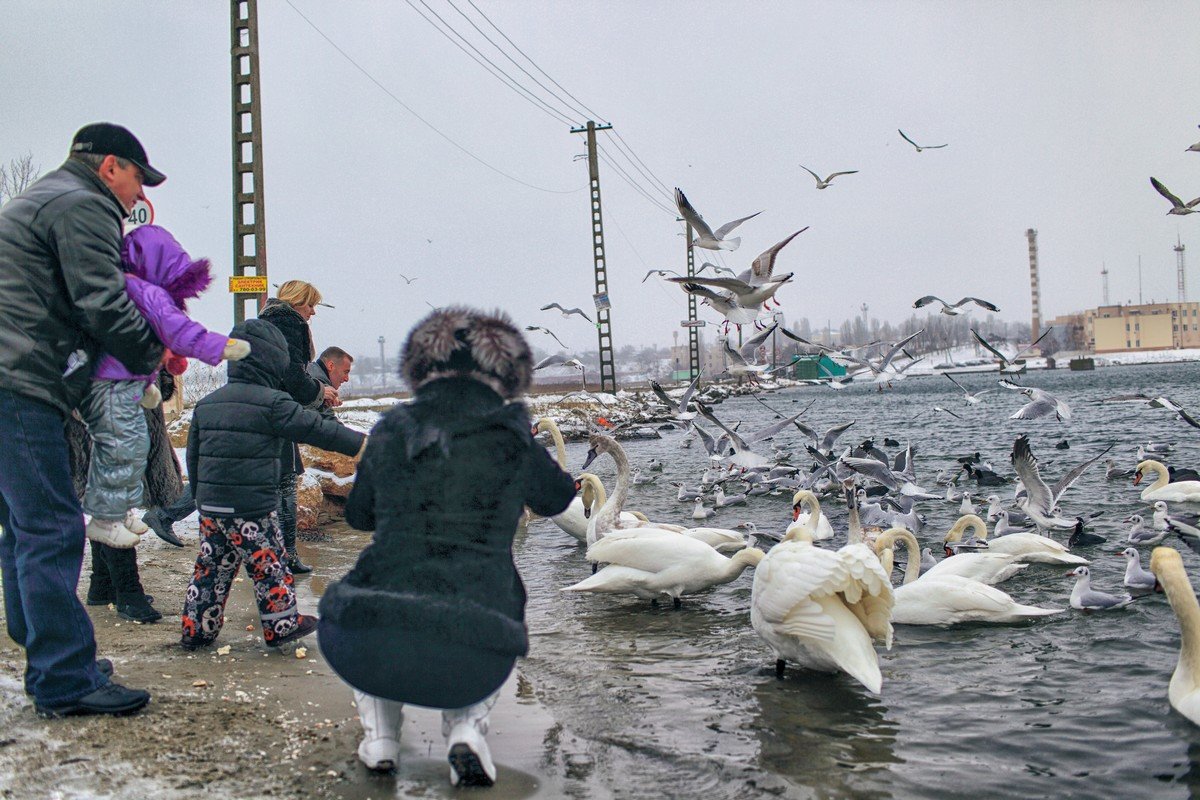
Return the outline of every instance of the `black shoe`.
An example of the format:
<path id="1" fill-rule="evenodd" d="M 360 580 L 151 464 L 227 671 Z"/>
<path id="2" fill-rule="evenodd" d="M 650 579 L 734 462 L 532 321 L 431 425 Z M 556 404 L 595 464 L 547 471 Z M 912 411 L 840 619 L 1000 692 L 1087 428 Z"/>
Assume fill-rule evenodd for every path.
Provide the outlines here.
<path id="1" fill-rule="evenodd" d="M 172 545 L 178 547 L 184 547 L 184 542 L 177 537 L 174 533 L 172 524 L 167 522 L 162 516 L 160 509 L 152 509 L 142 516 L 141 520 L 160 538 Z"/>
<path id="2" fill-rule="evenodd" d="M 109 678 L 113 675 L 114 669 L 111 659 L 101 658 L 95 661 L 97 671 Z"/>
<path id="3" fill-rule="evenodd" d="M 215 640 L 210 640 L 190 639 L 186 637 L 182 637 L 178 645 L 187 652 L 192 652 L 211 646 Z"/>
<path id="4" fill-rule="evenodd" d="M 290 642 L 295 641 L 316 631 L 319 620 L 317 617 L 308 615 L 298 615 L 298 625 L 296 629 L 285 635 L 266 642 L 268 647 L 279 647 Z"/>
<path id="5" fill-rule="evenodd" d="M 143 708 L 151 699 L 148 691 L 130 689 L 110 681 L 103 686 L 84 696 L 73 703 L 62 706 L 51 707 L 45 706 L 35 706 L 38 714 L 46 718 L 56 718 L 77 715 L 102 714 L 119 715 L 131 714 Z"/>
<path id="6" fill-rule="evenodd" d="M 290 571 L 294 574 L 307 574 L 312 572 L 313 568 L 303 563 L 297 555 L 291 555 L 287 561 L 287 565 Z"/>
<path id="7" fill-rule="evenodd" d="M 132 602 L 117 606 L 117 612 L 120 617 L 137 623 L 146 624 L 154 623 L 162 619 L 162 614 L 151 605 L 152 597 L 144 594 L 142 597 Z"/>
<path id="8" fill-rule="evenodd" d="M 115 594 L 110 585 L 107 591 L 100 589 L 98 591 L 93 583 L 89 588 L 86 599 L 86 606 L 106 606 L 115 602 Z"/>

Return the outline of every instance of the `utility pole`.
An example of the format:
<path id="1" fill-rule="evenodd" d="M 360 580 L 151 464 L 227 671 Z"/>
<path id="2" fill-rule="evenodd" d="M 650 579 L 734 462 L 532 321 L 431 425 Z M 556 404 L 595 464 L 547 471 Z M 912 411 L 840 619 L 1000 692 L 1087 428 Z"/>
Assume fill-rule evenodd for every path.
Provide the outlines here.
<path id="1" fill-rule="evenodd" d="M 689 373 L 689 382 L 696 379 L 700 372 L 699 333 L 699 327 L 697 323 L 697 296 L 688 291 L 687 295 L 688 311 Z M 694 248 L 692 243 L 693 233 L 691 225 L 686 223 L 685 228 L 687 277 L 695 277 L 695 261 Z"/>
<path id="2" fill-rule="evenodd" d="M 1109 305 L 1109 282 L 1108 277 L 1109 273 L 1103 261 L 1101 273 L 1102 279 L 1102 293 L 1103 305 Z"/>
<path id="3" fill-rule="evenodd" d="M 617 389 L 611 331 L 610 311 L 611 307 L 608 296 L 606 266 L 602 220 L 598 160 L 595 134 L 597 130 L 608 130 L 612 128 L 611 124 L 598 125 L 589 119 L 585 127 L 571 129 L 571 133 L 586 133 L 587 137 L 591 206 L 596 305 L 601 385 L 601 391 L 615 393 Z"/>
<path id="4" fill-rule="evenodd" d="M 381 335 L 378 338 L 378 342 L 380 350 L 380 360 L 379 365 L 380 381 L 380 386 L 382 387 L 386 386 L 386 378 L 387 374 L 386 369 L 385 346 L 385 337 Z"/>
<path id="5" fill-rule="evenodd" d="M 1186 294 L 1185 265 L 1185 247 L 1181 242 L 1177 233 L 1177 245 L 1173 248 L 1177 258 L 1177 301 L 1180 303 L 1185 303 L 1187 299 Z"/>
<path id="6" fill-rule="evenodd" d="M 260 310 L 267 293 L 267 255 L 263 179 L 261 111 L 257 25 L 257 0 L 231 0 L 232 112 L 234 228 L 233 278 L 229 281 L 233 296 L 235 325 L 245 320 L 245 303 L 255 302 L 255 315 Z"/>

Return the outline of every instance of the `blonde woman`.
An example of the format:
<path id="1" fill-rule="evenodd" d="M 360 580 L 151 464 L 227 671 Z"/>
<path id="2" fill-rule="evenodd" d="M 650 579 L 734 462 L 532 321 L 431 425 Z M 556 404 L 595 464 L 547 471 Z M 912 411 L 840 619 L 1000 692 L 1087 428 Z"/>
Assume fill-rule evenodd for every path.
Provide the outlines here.
<path id="1" fill-rule="evenodd" d="M 268 300 L 259 315 L 260 319 L 270 323 L 280 330 L 288 344 L 289 362 L 282 380 L 282 388 L 304 407 L 316 408 L 326 401 L 333 407 L 339 403 L 337 391 L 331 387 L 324 387 L 307 373 L 307 366 L 316 356 L 309 324 L 322 300 L 322 295 L 311 283 L 298 280 L 289 280 L 280 285 L 276 297 Z M 300 561 L 295 547 L 296 533 L 296 477 L 304 471 L 298 445 L 293 442 L 285 442 L 281 455 L 281 475 L 279 487 L 279 520 L 282 531 L 288 568 L 295 574 L 309 573 L 313 569 Z"/>

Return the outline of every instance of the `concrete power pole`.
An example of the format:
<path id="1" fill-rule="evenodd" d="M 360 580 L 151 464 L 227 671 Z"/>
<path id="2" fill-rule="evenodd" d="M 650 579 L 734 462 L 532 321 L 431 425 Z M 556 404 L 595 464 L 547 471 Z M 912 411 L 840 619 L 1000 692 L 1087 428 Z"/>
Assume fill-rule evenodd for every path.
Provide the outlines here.
<path id="1" fill-rule="evenodd" d="M 695 379 L 700 373 L 699 330 L 700 324 L 697 319 L 697 300 L 696 295 L 687 292 L 688 314 L 689 372 L 689 381 Z M 687 277 L 695 277 L 695 259 L 694 248 L 692 244 L 693 232 L 690 224 L 685 226 Z"/>
<path id="2" fill-rule="evenodd" d="M 255 302 L 255 314 L 260 311 L 268 290 L 263 177 L 261 111 L 257 25 L 257 0 L 231 0 L 232 112 L 234 232 L 233 276 L 230 281 L 235 324 L 244 321 L 246 302 Z"/>
<path id="3" fill-rule="evenodd" d="M 1103 305 L 1109 305 L 1109 281 L 1108 277 L 1109 273 L 1103 261 L 1101 273 L 1102 279 L 1102 293 Z"/>
<path id="4" fill-rule="evenodd" d="M 597 151 L 595 134 L 597 130 L 611 130 L 611 124 L 597 126 L 594 121 L 589 120 L 585 127 L 571 129 L 571 133 L 586 133 L 587 139 L 591 205 L 596 307 L 600 365 L 601 391 L 615 393 L 617 389 L 611 332 L 610 305 L 608 294 Z"/>

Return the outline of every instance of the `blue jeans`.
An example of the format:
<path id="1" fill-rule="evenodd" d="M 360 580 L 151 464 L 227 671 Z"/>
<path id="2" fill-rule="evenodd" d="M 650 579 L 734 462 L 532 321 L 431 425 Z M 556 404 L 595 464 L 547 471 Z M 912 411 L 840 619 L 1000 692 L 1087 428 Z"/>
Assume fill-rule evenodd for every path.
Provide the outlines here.
<path id="1" fill-rule="evenodd" d="M 84 528 L 82 509 L 72 487 L 63 415 L 52 406 L 0 388 L 0 555 L 0 565 L 8 635 L 26 651 L 25 689 L 40 706 L 54 707 L 70 704 L 108 682 L 95 666 L 96 647 L 92 622 L 75 594 L 83 560 Z"/>

